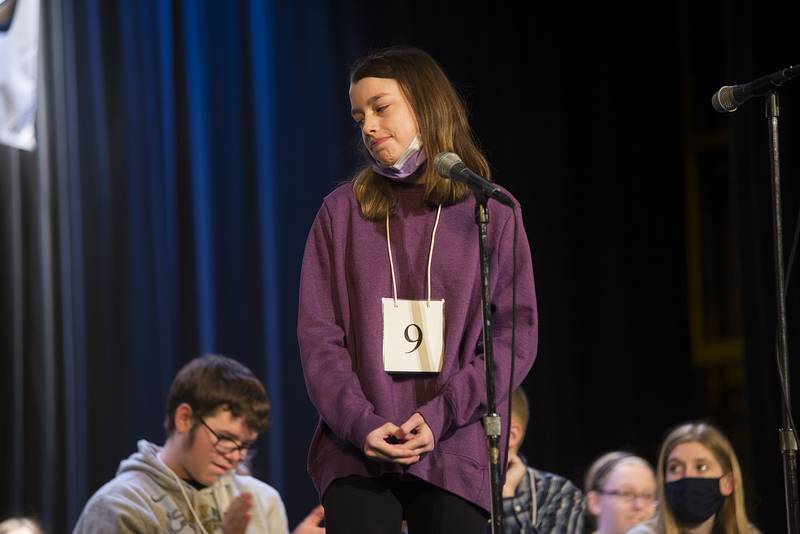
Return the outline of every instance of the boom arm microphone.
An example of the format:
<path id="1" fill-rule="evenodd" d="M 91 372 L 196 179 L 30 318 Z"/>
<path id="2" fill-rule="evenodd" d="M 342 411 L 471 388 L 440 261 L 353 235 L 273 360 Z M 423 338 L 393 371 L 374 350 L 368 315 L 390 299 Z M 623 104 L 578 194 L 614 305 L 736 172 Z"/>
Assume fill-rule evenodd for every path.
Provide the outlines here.
<path id="1" fill-rule="evenodd" d="M 795 77 L 800 75 L 800 65 L 796 65 L 761 77 L 751 82 L 732 86 L 724 86 L 712 96 L 711 101 L 715 110 L 721 113 L 732 112 L 752 97 L 764 94 L 780 86 L 785 82 Z"/>
<path id="2" fill-rule="evenodd" d="M 459 156 L 452 152 L 441 152 L 434 158 L 434 167 L 437 173 L 445 177 L 462 182 L 479 191 L 487 197 L 492 198 L 509 207 L 514 207 L 513 202 L 509 196 L 501 190 L 498 186 L 467 168 Z"/>

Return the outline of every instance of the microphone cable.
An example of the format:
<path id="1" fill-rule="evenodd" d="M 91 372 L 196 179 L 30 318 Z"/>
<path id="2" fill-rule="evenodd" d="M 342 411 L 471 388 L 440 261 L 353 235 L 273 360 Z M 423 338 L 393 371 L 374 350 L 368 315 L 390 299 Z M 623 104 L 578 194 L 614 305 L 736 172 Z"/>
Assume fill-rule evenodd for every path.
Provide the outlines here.
<path id="1" fill-rule="evenodd" d="M 792 410 L 785 385 L 788 380 L 786 370 L 783 366 L 783 362 L 780 356 L 779 346 L 781 342 L 780 337 L 779 327 L 776 323 L 775 340 L 775 355 L 780 387 L 780 392 L 782 403 L 796 443 L 800 443 L 797 433 L 797 429 L 794 422 Z M 789 258 L 786 267 L 786 277 L 784 281 L 784 287 L 782 287 L 784 302 L 787 296 L 792 273 L 792 269 L 796 255 L 798 243 L 800 239 L 800 208 L 795 223 L 795 228 Z M 787 352 L 789 347 L 786 347 Z"/>
<path id="2" fill-rule="evenodd" d="M 509 449 L 512 408 L 513 387 L 515 370 L 516 354 L 516 343 L 517 291 L 517 251 L 518 233 L 517 212 L 515 207 L 512 207 L 512 215 L 514 223 L 513 229 L 512 270 L 512 316 L 511 339 L 511 361 L 508 390 L 507 424 L 507 433 L 504 451 L 503 479 L 507 470 Z"/>

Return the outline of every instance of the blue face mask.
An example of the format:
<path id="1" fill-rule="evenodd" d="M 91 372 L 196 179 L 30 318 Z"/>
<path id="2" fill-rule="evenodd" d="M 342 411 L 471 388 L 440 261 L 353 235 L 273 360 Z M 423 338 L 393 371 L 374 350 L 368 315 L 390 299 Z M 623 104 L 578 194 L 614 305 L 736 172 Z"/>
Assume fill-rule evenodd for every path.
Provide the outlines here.
<path id="1" fill-rule="evenodd" d="M 401 157 L 392 165 L 383 164 L 370 154 L 372 161 L 372 168 L 375 172 L 395 181 L 401 182 L 404 181 L 418 170 L 426 160 L 425 152 L 422 149 L 422 143 L 418 134 L 412 141 Z"/>
<path id="2" fill-rule="evenodd" d="M 685 477 L 665 484 L 665 492 L 667 504 L 678 522 L 685 526 L 692 526 L 701 524 L 716 514 L 720 509 L 724 501 L 724 497 L 720 492 L 720 478 L 695 478 Z"/>

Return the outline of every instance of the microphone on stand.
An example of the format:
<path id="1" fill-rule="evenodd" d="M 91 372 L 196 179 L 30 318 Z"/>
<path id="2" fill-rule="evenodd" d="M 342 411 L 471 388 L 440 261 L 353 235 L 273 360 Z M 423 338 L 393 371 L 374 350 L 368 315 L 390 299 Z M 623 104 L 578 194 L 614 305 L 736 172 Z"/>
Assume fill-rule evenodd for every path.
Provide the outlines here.
<path id="1" fill-rule="evenodd" d="M 780 86 L 785 82 L 795 77 L 800 75 L 800 65 L 796 65 L 761 77 L 751 82 L 732 86 L 724 86 L 712 96 L 711 101 L 715 110 L 721 113 L 733 112 L 741 105 L 754 96 L 762 95 Z"/>
<path id="2" fill-rule="evenodd" d="M 433 159 L 433 166 L 437 173 L 456 181 L 462 182 L 486 195 L 487 198 L 492 198 L 505 205 L 511 208 L 514 208 L 514 203 L 509 196 L 504 193 L 500 188 L 482 176 L 469 170 L 459 156 L 454 152 L 441 152 Z"/>
<path id="3" fill-rule="evenodd" d="M 488 198 L 493 198 L 504 205 L 514 208 L 513 200 L 495 184 L 474 172 L 467 167 L 458 155 L 452 152 L 441 152 L 434 158 L 434 167 L 437 173 L 448 178 L 465 183 L 474 189 L 478 190 Z"/>

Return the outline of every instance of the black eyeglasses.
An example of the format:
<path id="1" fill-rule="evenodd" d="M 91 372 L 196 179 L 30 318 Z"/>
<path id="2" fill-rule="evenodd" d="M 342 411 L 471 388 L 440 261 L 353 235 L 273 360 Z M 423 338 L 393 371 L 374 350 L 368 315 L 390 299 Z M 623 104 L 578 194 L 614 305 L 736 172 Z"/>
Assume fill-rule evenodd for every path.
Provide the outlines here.
<path id="1" fill-rule="evenodd" d="M 254 443 L 241 443 L 231 438 L 220 435 L 210 427 L 207 424 L 200 416 L 198 419 L 203 426 L 213 435 L 216 441 L 213 445 L 217 452 L 224 454 L 230 454 L 239 451 L 242 457 L 252 457 L 256 451 L 253 447 Z"/>
<path id="2" fill-rule="evenodd" d="M 627 502 L 632 503 L 637 499 L 641 499 L 644 503 L 649 504 L 655 500 L 655 495 L 651 493 L 638 493 L 626 490 L 625 491 L 615 490 L 604 491 L 600 490 L 599 493 L 605 495 L 609 495 L 617 497 Z"/>

